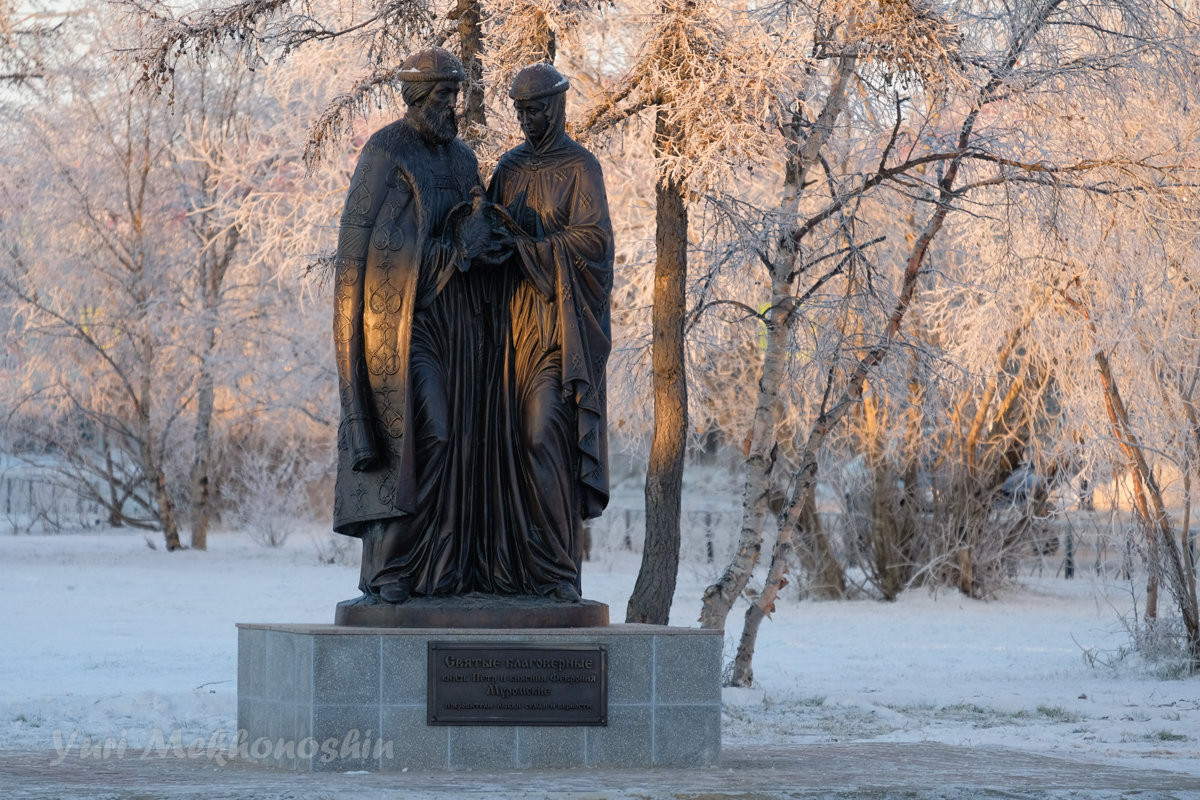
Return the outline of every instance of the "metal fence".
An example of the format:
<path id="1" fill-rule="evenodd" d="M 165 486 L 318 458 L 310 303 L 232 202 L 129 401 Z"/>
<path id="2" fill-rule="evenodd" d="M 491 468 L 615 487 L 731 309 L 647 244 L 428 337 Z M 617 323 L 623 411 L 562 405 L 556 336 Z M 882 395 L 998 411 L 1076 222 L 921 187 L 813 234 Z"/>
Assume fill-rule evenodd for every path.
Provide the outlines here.
<path id="1" fill-rule="evenodd" d="M 64 485 L 54 463 L 48 460 L 20 460 L 10 456 L 0 455 L 0 534 L 54 533 L 59 531 L 94 527 L 102 523 L 106 517 L 99 504 L 86 498 Z"/>

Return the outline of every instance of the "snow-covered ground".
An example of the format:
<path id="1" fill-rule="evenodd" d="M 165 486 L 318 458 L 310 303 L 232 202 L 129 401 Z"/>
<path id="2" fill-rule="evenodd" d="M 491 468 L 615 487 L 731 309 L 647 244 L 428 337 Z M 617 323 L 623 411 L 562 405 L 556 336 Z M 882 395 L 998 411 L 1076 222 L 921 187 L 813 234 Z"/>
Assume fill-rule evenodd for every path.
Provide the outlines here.
<path id="1" fill-rule="evenodd" d="M 1120 621 L 1132 611 L 1128 587 L 1083 579 L 1024 576 L 1018 586 L 993 602 L 971 601 L 952 592 L 911 591 L 896 602 L 783 602 L 760 632 L 753 689 L 726 691 L 724 742 L 735 745 L 843 742 L 918 742 L 1001 747 L 1134 767 L 1152 767 L 1200 775 L 1200 678 L 1165 677 L 1160 669 L 1120 654 L 1130 641 Z M 136 749 L 178 733 L 185 744 L 232 732 L 236 726 L 236 622 L 331 622 L 335 603 L 356 593 L 355 555 L 337 564 L 321 563 L 331 535 L 299 529 L 281 548 L 267 548 L 238 533 L 212 534 L 207 552 L 164 552 L 159 536 L 110 531 L 39 536 L 0 536 L 0 750 L 48 751 L 109 738 Z M 614 620 L 620 620 L 637 572 L 639 558 L 629 551 L 601 549 L 584 569 L 585 596 L 610 604 Z M 671 624 L 695 625 L 700 594 L 715 566 L 683 564 Z M 731 656 L 740 630 L 742 608 L 734 608 L 725 647 Z"/>

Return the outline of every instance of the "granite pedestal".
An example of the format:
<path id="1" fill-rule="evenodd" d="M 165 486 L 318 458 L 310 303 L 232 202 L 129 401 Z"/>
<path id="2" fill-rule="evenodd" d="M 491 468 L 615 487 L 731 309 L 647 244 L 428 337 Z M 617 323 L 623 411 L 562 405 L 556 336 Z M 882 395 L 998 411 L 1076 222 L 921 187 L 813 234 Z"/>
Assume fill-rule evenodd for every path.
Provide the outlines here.
<path id="1" fill-rule="evenodd" d="M 238 624 L 238 723 L 242 756 L 284 769 L 321 771 L 500 770 L 535 768 L 709 766 L 717 764 L 720 748 L 722 634 L 716 631 L 630 624 L 588 629 L 512 629 L 504 630 L 363 628 L 330 625 Z M 428 645 L 429 641 L 490 646 L 507 644 L 604 647 L 608 663 L 607 725 L 549 727 L 513 725 L 429 725 L 427 718 Z"/>
<path id="2" fill-rule="evenodd" d="M 573 603 L 552 602 L 540 597 L 472 594 L 464 596 L 413 598 L 402 604 L 356 605 L 354 601 L 339 603 L 336 609 L 334 623 L 340 626 L 380 628 L 463 628 L 480 629 L 503 628 L 601 628 L 609 626 L 609 610 L 607 605 L 595 601 L 585 600 Z"/>

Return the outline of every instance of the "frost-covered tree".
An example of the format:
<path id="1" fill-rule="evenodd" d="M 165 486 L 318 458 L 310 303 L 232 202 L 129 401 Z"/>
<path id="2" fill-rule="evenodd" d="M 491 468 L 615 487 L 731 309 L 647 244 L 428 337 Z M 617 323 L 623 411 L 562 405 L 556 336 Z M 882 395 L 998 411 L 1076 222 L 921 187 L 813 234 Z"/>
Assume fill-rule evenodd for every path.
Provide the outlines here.
<path id="1" fill-rule="evenodd" d="M 239 200 L 239 225 L 257 231 L 248 261 L 290 275 L 325 252 L 350 152 L 378 117 L 398 114 L 394 70 L 413 47 L 436 42 L 460 51 L 472 75 L 464 100 L 469 136 L 486 167 L 513 139 L 502 97 L 511 73 L 528 61 L 552 57 L 572 79 L 572 129 L 600 153 L 608 179 L 619 250 L 612 316 L 620 335 L 612 393 L 654 400 L 613 414 L 615 436 L 650 438 L 644 565 L 626 616 L 635 620 L 666 621 L 678 558 L 680 484 L 688 438 L 712 430 L 743 447 L 742 519 L 736 553 L 702 599 L 702 625 L 721 628 L 759 565 L 767 525 L 776 528 L 764 579 L 747 614 L 733 682 L 748 683 L 755 638 L 793 567 L 810 593 L 835 597 L 847 589 L 847 551 L 821 525 L 814 496 L 819 459 L 863 457 L 872 476 L 871 581 L 887 597 L 920 579 L 944 582 L 987 596 L 1003 571 L 1007 542 L 1028 535 L 1037 504 L 1008 517 L 1003 535 L 988 497 L 1022 464 L 1046 472 L 1122 462 L 1095 444 L 1115 437 L 1092 353 L 1099 345 L 1122 382 L 1143 381 L 1156 406 L 1130 415 L 1145 452 L 1168 452 L 1190 481 L 1197 448 L 1191 351 L 1178 346 L 1190 283 L 1145 276 L 1118 291 L 1093 281 L 1085 298 L 1046 270 L 1055 258 L 1085 265 L 1097 276 L 1158 262 L 1187 275 L 1192 220 L 1184 212 L 1195 150 L 1188 122 L 1197 23 L 1187 5 L 1033 0 L 1017 4 L 628 2 L 595 13 L 590 3 L 492 2 L 385 2 L 351 6 L 276 1 L 225 4 L 181 14 L 142 4 L 145 46 L 135 52 L 145 79 L 168 89 L 175 69 L 210 60 L 224 43 L 264 69 L 295 133 L 306 129 L 306 178 L 280 148 L 275 182 L 259 182 Z M 1121 291 L 1176 322 L 1109 342 L 1109 330 L 1128 330 Z M 1119 263 L 1097 226 L 1111 216 L 1143 238 Z M 922 481 L 933 483 L 934 521 L 919 538 L 913 492 Z M 1087 345 L 1086 325 L 1064 297 L 1087 301 L 1100 340 Z M 1160 108 L 1172 108 L 1172 126 L 1152 125 Z"/>
<path id="2" fill-rule="evenodd" d="M 179 80 L 175 105 L 145 103 L 127 72 L 112 69 L 112 53 L 126 42 L 123 16 L 109 6 L 77 12 L 63 23 L 77 45 L 47 71 L 47 92 L 29 96 L 19 113 L 7 118 L 5 193 L 4 263 L 0 275 L 26 358 L 20 383 L 6 387 L 9 425 L 22 429 L 25 441 L 54 451 L 69 473 L 72 488 L 107 507 L 111 523 L 161 527 L 170 550 L 181 546 L 176 508 L 191 510 L 191 546 L 204 549 L 208 530 L 215 416 L 244 404 L 249 392 L 235 396 L 229 389 L 262 367 L 251 360 L 261 348 L 253 337 L 239 343 L 226 334 L 245 335 L 265 317 L 286 332 L 294 322 L 275 290 L 274 275 L 239 254 L 246 227 L 237 208 L 249 189 L 279 178 L 278 159 L 257 129 L 271 105 L 253 93 L 252 74 L 237 66 Z"/>
<path id="3" fill-rule="evenodd" d="M 57 40 L 64 14 L 60 11 L 47 11 L 38 4 L 23 3 L 19 4 L 7 0 L 0 1 L 0 85 L 26 87 L 44 80 L 45 74 L 43 51 Z"/>
<path id="4" fill-rule="evenodd" d="M 1067 76 L 1024 98 L 1022 116 L 1038 134 L 1045 167 L 1069 153 L 1087 154 L 1075 171 L 979 186 L 972 208 L 984 209 L 954 231 L 947 246 L 956 258 L 945 268 L 948 278 L 925 295 L 925 327 L 937 332 L 934 357 L 956 365 L 978 389 L 970 402 L 942 405 L 949 392 L 932 384 L 924 438 L 939 456 L 943 484 L 984 496 L 988 486 L 987 458 L 971 460 L 989 440 L 1002 445 L 994 463 L 1008 469 L 1020 461 L 1043 493 L 1056 476 L 1077 474 L 1094 486 L 1115 472 L 1125 477 L 1139 537 L 1129 542 L 1144 554 L 1147 569 L 1146 630 L 1166 635 L 1168 626 L 1157 622 L 1160 587 L 1169 591 L 1180 638 L 1194 663 L 1197 619 L 1192 556 L 1188 539 L 1194 436 L 1188 417 L 1195 377 L 1193 273 L 1198 220 L 1194 205 L 1199 149 L 1192 115 L 1197 87 L 1193 70 L 1196 27 L 1185 17 L 1155 23 L 1142 17 L 1142 27 L 1128 30 L 1129 48 L 1078 59 L 1096 69 Z M 955 529 L 938 524 L 950 552 L 959 551 L 943 570 L 951 583 L 973 582 L 978 587 L 987 550 L 1005 542 L 1003 526 L 954 539 Z M 992 426 L 970 425 L 965 449 L 945 437 L 946 422 L 963 415 L 969 420 L 994 419 Z M 1010 411 L 1021 404 L 1034 414 L 1022 424 Z M 1120 514 L 1114 520 L 1114 538 L 1124 540 Z"/>
<path id="5" fill-rule="evenodd" d="M 1114 111 L 1133 76 L 1154 74 L 1167 82 L 1193 49 L 1194 27 L 1182 9 L 1136 5 L 1113 7 L 1097 25 L 1092 6 L 1049 1 L 1002 8 L 953 5 L 938 9 L 890 4 L 885 11 L 870 6 L 835 15 L 817 6 L 805 20 L 816 65 L 825 67 L 824 79 L 805 95 L 796 143 L 813 147 L 812 169 L 797 186 L 800 203 L 774 218 L 786 234 L 759 238 L 749 252 L 771 271 L 794 249 L 796 268 L 778 272 L 779 277 L 802 280 L 764 300 L 727 293 L 719 278 L 710 281 L 713 308 L 738 306 L 767 329 L 759 407 L 781 402 L 771 387 L 769 350 L 776 323 L 791 315 L 791 328 L 779 352 L 787 355 L 789 379 L 808 381 L 810 421 L 798 427 L 790 486 L 763 589 L 749 609 L 732 681 L 746 684 L 758 624 L 769 613 L 783 583 L 794 541 L 806 537 L 802 502 L 815 483 L 818 453 L 832 429 L 861 404 L 866 380 L 886 366 L 896 347 L 920 344 L 906 333 L 905 322 L 924 286 L 932 285 L 931 262 L 944 274 L 963 257 L 960 281 L 970 281 L 970 254 L 938 253 L 939 236 L 950 226 L 1009 215 L 1033 198 L 1043 210 L 1078 199 L 1153 186 L 1172 177 L 1172 163 L 1153 148 L 1125 139 L 1103 142 L 1084 128 L 1096 121 L 1089 111 Z M 773 456 L 786 448 L 764 423 L 750 433 L 745 522 L 737 554 L 719 581 L 706 592 L 701 624 L 720 628 L 758 560 L 762 536 L 754 506 L 769 500 Z M 743 231 L 762 230 L 763 204 L 739 198 Z M 838 96 L 839 74 L 855 90 L 841 112 L 828 100 Z M 916 204 L 916 226 L 904 227 L 910 202 Z M 858 322 L 848 327 L 843 321 L 851 310 Z"/>
<path id="6" fill-rule="evenodd" d="M 94 75 L 103 74 L 111 42 L 100 37 L 101 18 L 77 14 L 69 23 L 95 44 L 55 65 L 52 88 L 15 118 L 6 119 L 6 145 L 10 150 L 5 180 L 6 214 L 2 284 L 28 355 L 20 385 L 7 387 L 10 421 L 23 424 L 25 435 L 55 449 L 71 466 L 79 491 L 93 493 L 117 523 L 162 527 L 169 548 L 180 547 L 175 512 L 165 473 L 166 442 L 182 404 L 176 387 L 165 387 L 161 378 L 179 367 L 163 333 L 172 324 L 167 296 L 178 291 L 184 276 L 173 256 L 179 239 L 168 220 L 179 222 L 183 214 L 154 192 L 171 144 L 160 123 L 166 114 L 137 103 L 130 95 L 130 82 L 97 84 Z"/>

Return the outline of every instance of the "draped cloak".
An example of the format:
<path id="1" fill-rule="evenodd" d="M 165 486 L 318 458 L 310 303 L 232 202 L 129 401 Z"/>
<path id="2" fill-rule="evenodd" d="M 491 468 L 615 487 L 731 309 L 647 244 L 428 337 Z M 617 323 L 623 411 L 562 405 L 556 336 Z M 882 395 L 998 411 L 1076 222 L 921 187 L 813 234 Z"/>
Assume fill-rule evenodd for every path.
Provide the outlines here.
<path id="1" fill-rule="evenodd" d="M 461 531 L 474 523 L 463 518 L 463 483 L 469 481 L 451 440 L 471 441 L 473 434 L 481 298 L 464 271 L 468 266 L 446 227 L 447 214 L 469 198 L 470 190 L 480 184 L 477 160 L 467 146 L 457 139 L 445 145 L 428 142 L 403 118 L 376 132 L 364 147 L 354 172 L 341 218 L 336 260 L 334 333 L 340 404 L 334 530 L 361 537 L 367 522 L 404 518 L 403 546 L 390 548 L 398 561 L 387 568 L 412 583 L 416 594 L 461 591 L 468 572 L 469 545 L 459 543 Z"/>
<path id="2" fill-rule="evenodd" d="M 494 292 L 493 313 L 504 315 L 508 333 L 500 368 L 505 372 L 500 383 L 511 388 L 494 395 L 493 418 L 504 431 L 494 470 L 504 487 L 502 524 L 493 527 L 484 557 L 489 592 L 546 594 L 555 584 L 570 583 L 578 589 L 582 544 L 582 520 L 598 516 L 608 503 L 609 481 L 607 441 L 606 366 L 611 347 L 609 299 L 613 274 L 613 238 L 601 168 L 594 156 L 563 133 L 560 121 L 557 133 L 541 147 L 527 142 L 501 157 L 488 188 L 489 199 L 506 210 L 523 232 Z"/>

